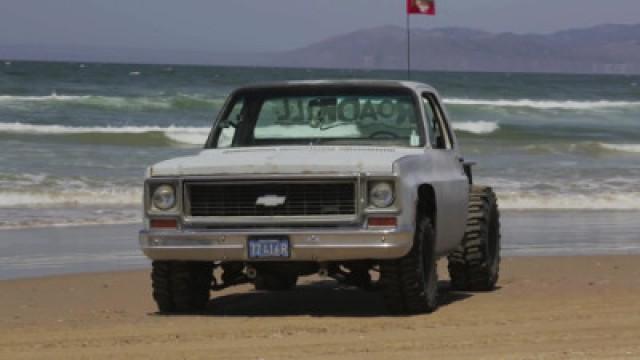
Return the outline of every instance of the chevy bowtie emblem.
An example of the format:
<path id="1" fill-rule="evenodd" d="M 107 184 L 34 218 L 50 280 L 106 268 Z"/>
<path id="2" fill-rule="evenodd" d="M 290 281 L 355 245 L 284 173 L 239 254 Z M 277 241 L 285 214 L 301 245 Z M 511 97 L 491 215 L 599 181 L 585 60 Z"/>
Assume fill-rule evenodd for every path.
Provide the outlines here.
<path id="1" fill-rule="evenodd" d="M 265 195 L 257 198 L 256 203 L 256 205 L 258 205 L 266 207 L 275 207 L 279 206 L 284 205 L 284 204 L 286 200 L 286 196 L 270 195 Z"/>

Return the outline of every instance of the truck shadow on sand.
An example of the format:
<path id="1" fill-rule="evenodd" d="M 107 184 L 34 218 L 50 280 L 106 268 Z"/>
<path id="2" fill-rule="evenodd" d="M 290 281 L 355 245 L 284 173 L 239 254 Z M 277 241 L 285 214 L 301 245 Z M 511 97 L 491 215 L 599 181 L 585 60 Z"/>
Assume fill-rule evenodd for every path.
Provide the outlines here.
<path id="1" fill-rule="evenodd" d="M 278 292 L 272 292 L 252 291 L 219 296 L 212 299 L 203 315 L 216 316 L 292 316 L 299 315 L 322 316 L 361 316 L 366 317 L 389 316 L 380 291 L 368 291 L 340 285 L 335 282 L 326 280 L 297 286 L 295 290 Z M 469 293 L 454 291 L 450 289 L 449 281 L 439 281 L 439 299 L 441 307 L 465 300 L 473 295 Z"/>

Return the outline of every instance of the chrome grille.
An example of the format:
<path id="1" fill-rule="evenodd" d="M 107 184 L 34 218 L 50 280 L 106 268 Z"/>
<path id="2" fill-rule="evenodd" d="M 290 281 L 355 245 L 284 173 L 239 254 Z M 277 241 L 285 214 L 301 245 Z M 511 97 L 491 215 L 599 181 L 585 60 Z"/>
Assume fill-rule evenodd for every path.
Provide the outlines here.
<path id="1" fill-rule="evenodd" d="M 323 183 L 306 181 L 296 182 L 266 181 L 268 182 L 207 183 L 191 182 L 185 184 L 185 188 L 187 203 L 185 207 L 187 214 L 193 217 L 258 217 L 281 216 L 319 216 L 352 215 L 356 214 L 356 183 L 352 181 Z"/>

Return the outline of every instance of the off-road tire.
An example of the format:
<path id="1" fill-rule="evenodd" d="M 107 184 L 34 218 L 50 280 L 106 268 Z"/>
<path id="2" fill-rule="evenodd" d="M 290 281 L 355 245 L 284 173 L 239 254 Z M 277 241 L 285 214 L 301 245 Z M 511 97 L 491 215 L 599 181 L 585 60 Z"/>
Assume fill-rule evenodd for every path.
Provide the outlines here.
<path id="1" fill-rule="evenodd" d="M 285 291 L 294 289 L 297 283 L 298 277 L 299 276 L 295 274 L 281 273 L 263 272 L 265 273 L 259 273 L 255 280 L 254 285 L 256 290 L 277 291 Z"/>
<path id="2" fill-rule="evenodd" d="M 490 187 L 472 186 L 470 190 L 469 209 L 465 234 L 461 246 L 448 256 L 448 268 L 451 280 L 451 286 L 454 290 L 467 291 L 490 291 L 494 289 L 499 277 L 500 254 L 501 242 L 499 211 L 495 194 Z"/>
<path id="3" fill-rule="evenodd" d="M 190 313 L 199 312 L 205 309 L 210 299 L 210 292 L 213 275 L 213 263 L 202 262 L 153 261 L 152 266 L 152 271 L 151 275 L 153 292 L 153 297 L 161 313 Z"/>
<path id="4" fill-rule="evenodd" d="M 413 246 L 409 253 L 400 259 L 383 262 L 380 267 L 381 274 L 380 282 L 387 307 L 392 314 L 406 314 L 429 313 L 437 309 L 438 305 L 438 293 L 437 258 L 434 252 L 434 232 L 430 218 L 422 217 L 418 219 Z"/>

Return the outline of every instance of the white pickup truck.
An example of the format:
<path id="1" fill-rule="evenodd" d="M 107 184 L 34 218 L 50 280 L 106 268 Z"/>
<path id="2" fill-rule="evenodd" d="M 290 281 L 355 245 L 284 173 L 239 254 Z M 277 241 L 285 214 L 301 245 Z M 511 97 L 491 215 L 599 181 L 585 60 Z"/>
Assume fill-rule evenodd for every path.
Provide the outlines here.
<path id="1" fill-rule="evenodd" d="M 500 224 L 496 197 L 491 188 L 473 185 L 470 163 L 464 162 L 446 112 L 435 89 L 422 83 L 397 81 L 343 80 L 286 82 L 243 87 L 233 92 L 221 109 L 203 150 L 195 155 L 163 161 L 148 168 L 144 187 L 144 228 L 139 235 L 140 247 L 152 261 L 153 296 L 162 313 L 202 311 L 208 304 L 211 291 L 249 282 L 259 290 L 285 290 L 294 288 L 299 276 L 318 273 L 352 285 L 381 290 L 391 313 L 418 313 L 434 311 L 438 305 L 437 259 L 447 256 L 452 288 L 464 291 L 493 290 L 498 279 L 500 256 Z"/>

